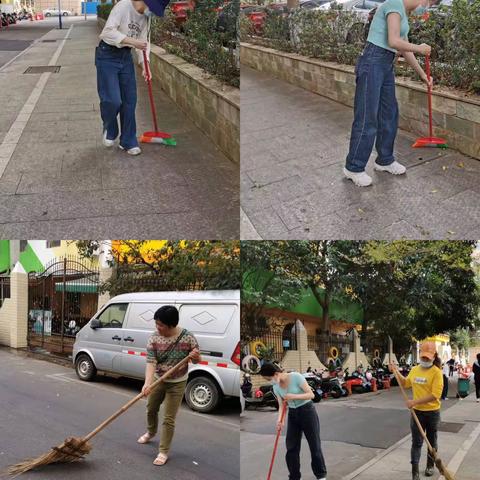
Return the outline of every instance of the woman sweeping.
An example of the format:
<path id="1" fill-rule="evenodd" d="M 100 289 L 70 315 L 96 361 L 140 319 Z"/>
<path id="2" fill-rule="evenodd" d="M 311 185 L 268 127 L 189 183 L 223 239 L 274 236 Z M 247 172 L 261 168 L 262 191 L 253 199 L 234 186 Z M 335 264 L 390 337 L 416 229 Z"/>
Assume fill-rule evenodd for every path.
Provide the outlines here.
<path id="1" fill-rule="evenodd" d="M 286 439 L 286 461 L 289 474 L 289 480 L 301 480 L 300 463 L 300 450 L 303 432 L 310 448 L 312 471 L 317 479 L 326 480 L 327 471 L 321 447 L 319 419 L 312 401 L 314 395 L 305 378 L 300 373 L 285 373 L 275 364 L 266 362 L 262 365 L 260 373 L 265 379 L 274 383 L 273 389 L 279 403 L 279 415 L 277 423 L 277 429 L 281 429 L 283 425 L 281 412 L 285 401 L 288 406 L 288 419 Z"/>
<path id="2" fill-rule="evenodd" d="M 112 148 L 119 134 L 119 130 L 117 117 L 120 116 L 120 138 L 119 147 L 131 155 L 137 155 L 141 153 L 136 134 L 135 112 L 137 97 L 135 69 L 131 51 L 133 47 L 137 50 L 138 58 L 138 64 L 142 66 L 143 77 L 147 80 L 147 71 L 144 64 L 143 51 L 148 51 L 148 39 L 150 28 L 150 20 L 152 15 L 162 16 L 169 0 L 120 0 L 112 9 L 105 26 L 100 35 L 101 41 L 96 49 L 95 60 L 97 71 L 97 88 L 100 99 L 100 108 L 103 125 L 103 146 Z"/>
<path id="3" fill-rule="evenodd" d="M 443 378 L 442 371 L 435 364 L 438 358 L 434 342 L 422 342 L 420 349 L 420 360 L 419 365 L 413 367 L 406 378 L 400 373 L 394 364 L 389 365 L 390 371 L 396 370 L 397 377 L 405 388 L 412 388 L 413 399 L 407 401 L 407 407 L 414 410 L 430 443 L 434 449 L 438 451 L 437 432 L 440 421 L 441 398 L 443 387 Z M 412 416 L 410 424 L 412 437 L 411 456 L 412 480 L 420 480 L 419 467 L 423 438 Z M 434 476 L 434 460 L 428 453 L 425 476 Z"/>
<path id="4" fill-rule="evenodd" d="M 190 357 L 193 363 L 198 363 L 200 359 L 198 343 L 193 334 L 184 329 L 178 327 L 179 313 L 176 307 L 167 305 L 159 308 L 154 315 L 157 331 L 152 334 L 148 341 L 145 378 L 145 382 L 142 391 L 147 398 L 147 432 L 138 439 L 138 443 L 144 444 L 149 442 L 156 435 L 158 428 L 158 417 L 160 406 L 164 404 L 163 422 L 158 454 L 153 463 L 157 465 L 164 465 L 167 461 L 170 448 L 174 433 L 176 416 L 183 398 L 188 378 L 188 365 L 178 369 L 169 379 L 160 384 L 152 391 L 150 387 L 154 380 L 161 376 L 185 357 Z"/>
<path id="5" fill-rule="evenodd" d="M 354 119 L 351 132 L 349 152 L 346 159 L 344 175 L 358 186 L 370 186 L 373 179 L 364 171 L 375 144 L 377 156 L 374 166 L 375 170 L 384 171 L 396 175 L 404 174 L 407 169 L 394 158 L 394 144 L 398 126 L 398 107 L 395 94 L 395 85 L 394 64 L 397 53 L 401 54 L 424 82 L 429 83 L 426 74 L 421 67 L 415 57 L 415 53 L 422 55 L 430 55 L 431 47 L 426 44 L 417 45 L 409 42 L 407 38 L 409 28 L 408 15 L 414 11 L 420 14 L 432 3 L 428 0 L 387 0 L 377 9 L 371 24 L 365 48 L 356 65 L 356 88 L 354 104 Z"/>

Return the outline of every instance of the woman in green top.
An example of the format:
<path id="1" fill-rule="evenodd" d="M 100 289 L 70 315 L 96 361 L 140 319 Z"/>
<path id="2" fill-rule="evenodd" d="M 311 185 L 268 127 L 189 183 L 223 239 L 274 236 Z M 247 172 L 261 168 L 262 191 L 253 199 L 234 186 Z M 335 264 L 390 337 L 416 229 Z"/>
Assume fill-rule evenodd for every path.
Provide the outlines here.
<path id="1" fill-rule="evenodd" d="M 274 383 L 273 390 L 279 404 L 279 416 L 277 422 L 277 429 L 282 429 L 284 420 L 282 413 L 285 401 L 288 406 L 288 421 L 286 439 L 286 461 L 289 472 L 289 480 L 301 480 L 300 465 L 300 450 L 303 432 L 309 445 L 312 460 L 311 464 L 314 475 L 318 479 L 325 480 L 327 473 L 326 467 L 321 447 L 319 419 L 312 401 L 314 395 L 305 378 L 297 372 L 285 373 L 275 364 L 266 362 L 262 365 L 260 373 L 265 379 Z"/>
<path id="2" fill-rule="evenodd" d="M 365 48 L 356 65 L 356 90 L 354 104 L 354 119 L 351 132 L 350 145 L 343 174 L 359 186 L 370 186 L 373 179 L 364 171 L 375 143 L 377 158 L 374 165 L 375 170 L 385 171 L 395 175 L 405 174 L 406 168 L 394 159 L 394 143 L 398 127 L 398 107 L 395 94 L 395 85 L 394 64 L 397 53 L 401 54 L 408 63 L 425 83 L 429 83 L 426 74 L 416 59 L 415 54 L 430 55 L 431 47 L 426 44 L 413 44 L 408 41 L 409 22 L 407 16 L 413 12 L 420 14 L 438 0 L 388 0 L 377 9 L 371 24 Z"/>

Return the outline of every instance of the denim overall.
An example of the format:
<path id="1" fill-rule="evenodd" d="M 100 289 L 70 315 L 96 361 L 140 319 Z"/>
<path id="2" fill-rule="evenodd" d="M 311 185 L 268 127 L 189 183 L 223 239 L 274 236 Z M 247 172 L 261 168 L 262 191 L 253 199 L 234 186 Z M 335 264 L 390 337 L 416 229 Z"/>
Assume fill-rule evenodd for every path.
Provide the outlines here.
<path id="1" fill-rule="evenodd" d="M 106 130 L 108 139 L 113 140 L 117 138 L 119 131 L 117 117 L 120 113 L 121 134 L 120 139 L 120 145 L 127 150 L 138 146 L 138 141 L 136 137 L 136 128 L 135 111 L 137 99 L 135 69 L 130 47 L 117 48 L 106 43 L 102 40 L 96 49 L 95 58 L 95 63 L 97 70 L 97 88 L 100 99 L 100 108 L 104 131 Z"/>
<path id="2" fill-rule="evenodd" d="M 395 53 L 368 42 L 356 65 L 356 88 L 354 104 L 354 119 L 352 127 L 349 152 L 346 161 L 346 169 L 352 172 L 363 172 L 373 149 L 374 143 L 377 153 L 377 165 L 388 165 L 394 162 L 394 143 L 398 127 L 398 106 L 395 93 L 395 80 L 394 69 Z"/>

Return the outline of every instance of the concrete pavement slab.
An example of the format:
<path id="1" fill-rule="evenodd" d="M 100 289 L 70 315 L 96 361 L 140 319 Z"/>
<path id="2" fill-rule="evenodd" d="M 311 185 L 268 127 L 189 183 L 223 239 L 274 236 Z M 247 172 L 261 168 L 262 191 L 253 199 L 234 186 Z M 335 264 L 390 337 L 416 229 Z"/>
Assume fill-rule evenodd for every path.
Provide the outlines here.
<path id="1" fill-rule="evenodd" d="M 108 150 L 103 148 L 94 62 L 94 48 L 98 41 L 98 31 L 95 18 L 81 22 L 71 19 L 66 20 L 66 27 L 73 25 L 56 64 L 62 66 L 59 73 L 50 75 L 38 100 L 32 108 L 31 114 L 13 154 L 5 144 L 0 146 L 1 158 L 7 159 L 4 173 L 10 180 L 3 183 L 5 190 L 1 190 L 0 231 L 1 236 L 30 229 L 38 236 L 37 224 L 44 231 L 49 231 L 48 222 L 53 222 L 50 231 L 58 231 L 62 226 L 72 228 L 80 238 L 89 237 L 89 226 L 98 233 L 100 228 L 109 239 L 117 221 L 121 232 L 129 226 L 133 228 L 126 237 L 136 236 L 135 215 L 143 235 L 157 237 L 160 229 L 167 238 L 182 237 L 182 230 L 194 238 L 196 229 L 201 237 L 221 235 L 231 238 L 239 237 L 239 167 L 228 160 L 158 87 L 153 87 L 161 128 L 175 134 L 178 144 L 175 148 L 153 145 L 142 145 L 143 155 L 133 158 L 116 148 Z M 59 40 L 51 43 L 36 43 L 0 73 L 0 82 L 14 83 L 18 77 L 23 82 L 22 95 L 15 96 L 4 115 L 9 119 L 18 114 L 40 76 L 23 74 L 28 65 L 47 64 L 68 31 L 50 30 L 44 38 Z M 151 116 L 145 82 L 138 80 L 137 130 L 139 134 L 151 129 Z M 140 219 L 147 217 L 151 219 L 159 215 L 165 229 Z M 172 222 L 166 221 L 167 215 L 172 215 Z M 74 236 L 65 231 L 60 236 Z M 167 225 L 174 229 L 169 236 Z M 92 223 L 86 222 L 87 218 L 96 220 Z M 80 228 L 87 229 L 78 235 Z M 180 220 L 184 214 L 185 224 Z"/>
<path id="2" fill-rule="evenodd" d="M 345 234 L 354 239 L 379 239 L 392 240 L 399 237 L 421 239 L 464 238 L 468 235 L 477 238 L 480 234 L 480 221 L 478 210 L 480 187 L 480 162 L 451 150 L 429 149 L 412 149 L 413 135 L 400 130 L 397 136 L 396 153 L 398 160 L 407 166 L 407 175 L 395 177 L 384 172 L 373 172 L 374 152 L 366 169 L 374 181 L 373 186 L 361 189 L 343 177 L 342 170 L 347 152 L 352 118 L 352 109 L 249 68 L 242 66 L 242 103 L 241 148 L 242 182 L 241 205 L 253 227 L 263 239 L 286 239 L 298 234 L 300 238 L 343 238 Z M 335 229 L 336 218 L 342 219 Z"/>

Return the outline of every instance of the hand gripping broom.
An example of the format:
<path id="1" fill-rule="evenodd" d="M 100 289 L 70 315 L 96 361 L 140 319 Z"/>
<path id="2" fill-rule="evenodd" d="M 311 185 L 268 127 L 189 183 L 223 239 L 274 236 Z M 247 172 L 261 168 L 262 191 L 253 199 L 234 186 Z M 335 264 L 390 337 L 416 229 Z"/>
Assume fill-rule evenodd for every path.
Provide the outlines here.
<path id="1" fill-rule="evenodd" d="M 152 89 L 151 73 L 145 50 L 143 52 L 144 65 L 146 73 L 150 104 L 153 120 L 154 127 L 154 131 L 148 131 L 143 134 L 140 138 L 140 142 L 145 143 L 157 143 L 172 146 L 176 146 L 176 141 L 170 134 L 163 132 L 159 131 L 157 122 L 157 118 Z"/>
<path id="2" fill-rule="evenodd" d="M 7 473 L 16 476 L 33 469 L 54 463 L 67 463 L 77 461 L 81 459 L 92 450 L 92 446 L 87 442 L 143 397 L 144 393 L 140 393 L 123 406 L 86 436 L 84 437 L 69 437 L 63 443 L 58 446 L 52 447 L 51 451 L 38 457 L 30 459 L 15 465 L 11 466 L 7 469 Z M 169 370 L 161 377 L 151 384 L 152 389 L 172 375 L 179 367 L 188 363 L 190 358 L 186 357 Z"/>
<path id="3" fill-rule="evenodd" d="M 419 431 L 424 439 L 431 457 L 433 458 L 436 466 L 440 473 L 444 476 L 445 480 L 455 480 L 455 477 L 447 469 L 440 457 L 437 456 L 437 452 L 432 446 L 429 441 L 423 428 L 413 408 L 410 411 Z M 398 376 L 398 372 L 394 366 L 393 372 L 397 380 L 397 382 L 405 399 L 405 400 L 409 400 L 404 388 Z"/>
<path id="4" fill-rule="evenodd" d="M 276 439 L 275 437 L 274 447 L 272 455 L 271 461 L 267 478 L 267 480 L 270 480 L 275 459 L 279 439 L 281 432 L 281 428 L 280 426 L 277 430 Z M 281 420 L 282 424 L 285 417 L 287 408 L 287 402 L 284 402 L 281 414 Z"/>
<path id="5" fill-rule="evenodd" d="M 429 137 L 424 137 L 418 138 L 412 146 L 416 148 L 422 147 L 447 148 L 446 140 L 441 138 L 435 137 L 433 135 L 432 108 L 432 95 L 431 86 L 428 82 L 427 92 L 428 102 L 429 124 Z M 429 82 L 431 77 L 430 72 L 430 58 L 428 54 L 425 59 L 425 63 L 427 79 Z"/>

